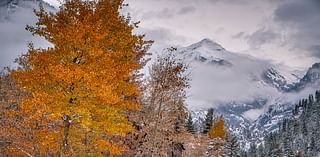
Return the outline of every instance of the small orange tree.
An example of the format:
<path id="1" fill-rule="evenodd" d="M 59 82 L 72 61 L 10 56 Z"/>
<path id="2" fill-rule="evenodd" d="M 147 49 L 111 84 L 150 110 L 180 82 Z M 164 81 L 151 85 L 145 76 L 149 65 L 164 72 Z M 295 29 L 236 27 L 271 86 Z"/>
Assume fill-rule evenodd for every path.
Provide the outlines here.
<path id="1" fill-rule="evenodd" d="M 27 26 L 27 29 L 35 35 L 41 36 L 53 44 L 53 48 L 43 49 L 36 49 L 30 44 L 28 53 L 22 56 L 19 60 L 21 68 L 11 73 L 20 88 L 32 95 L 22 100 L 21 111 L 28 121 L 27 126 L 33 129 L 36 135 L 40 155 L 48 154 L 54 156 L 58 154 L 63 155 L 89 154 L 94 156 L 103 155 L 113 156 L 122 152 L 123 148 L 114 140 L 116 136 L 122 136 L 133 129 L 126 116 L 127 111 L 138 109 L 139 105 L 136 100 L 139 95 L 139 84 L 137 80 L 137 72 L 142 66 L 143 62 L 142 58 L 151 44 L 151 41 L 144 41 L 142 35 L 132 35 L 137 23 L 130 24 L 130 19 L 119 15 L 119 11 L 123 5 L 123 0 L 97 0 L 93 1 L 71 0 L 66 0 L 56 14 L 46 12 L 42 7 L 35 12 L 39 19 L 35 26 Z"/>
<path id="2" fill-rule="evenodd" d="M 217 118 L 215 121 L 214 121 L 212 126 L 211 129 L 210 129 L 208 134 L 210 139 L 220 138 L 222 140 L 226 139 L 225 138 L 226 133 L 224 123 L 224 118 L 222 117 Z"/>
<path id="3" fill-rule="evenodd" d="M 221 117 L 215 119 L 210 130 L 209 130 L 208 134 L 210 141 L 208 147 L 207 152 L 206 152 L 208 156 L 223 156 L 224 151 L 223 153 L 224 148 L 223 147 L 226 133 L 224 125 L 224 119 L 221 115 Z"/>

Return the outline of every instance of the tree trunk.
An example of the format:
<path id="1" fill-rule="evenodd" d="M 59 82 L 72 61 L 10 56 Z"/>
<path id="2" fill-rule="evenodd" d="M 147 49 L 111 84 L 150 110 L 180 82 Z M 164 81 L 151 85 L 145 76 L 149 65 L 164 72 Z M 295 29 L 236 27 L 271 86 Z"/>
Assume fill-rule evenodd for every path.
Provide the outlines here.
<path id="1" fill-rule="evenodd" d="M 62 151 L 63 153 L 67 151 L 68 149 L 68 144 L 69 146 L 68 142 L 69 130 L 71 123 L 71 117 L 69 115 L 65 115 L 62 117 L 63 121 L 63 128 L 64 126 L 63 131 L 64 131 L 63 138 L 63 142 Z"/>

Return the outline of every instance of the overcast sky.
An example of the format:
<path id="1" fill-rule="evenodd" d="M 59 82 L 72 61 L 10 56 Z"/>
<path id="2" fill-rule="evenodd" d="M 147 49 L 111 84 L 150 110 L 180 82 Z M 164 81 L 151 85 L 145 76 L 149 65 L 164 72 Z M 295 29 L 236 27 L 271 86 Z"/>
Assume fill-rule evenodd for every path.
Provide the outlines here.
<path id="1" fill-rule="evenodd" d="M 260 58 L 269 59 L 280 64 L 285 64 L 294 67 L 306 67 L 315 62 L 320 62 L 320 0 L 125 0 L 131 6 L 126 10 L 132 14 L 134 20 L 141 20 L 140 31 L 146 33 L 148 37 L 155 40 L 157 45 L 168 45 L 175 44 L 183 46 L 196 42 L 204 38 L 209 38 L 219 43 L 228 50 L 241 53 L 246 53 Z"/>
<path id="2" fill-rule="evenodd" d="M 292 67 L 303 68 L 309 67 L 313 62 L 320 62 L 320 0 L 125 0 L 130 6 L 123 11 L 129 12 L 133 20 L 137 20 L 141 21 L 140 27 L 137 32 L 146 34 L 148 38 L 155 40 L 153 51 L 156 51 L 168 46 L 186 46 L 196 42 L 204 38 L 209 38 L 217 42 L 230 51 L 241 53 L 246 53 L 261 58 L 271 60 L 277 63 L 288 65 Z M 57 6 L 59 4 L 57 0 L 45 0 Z"/>

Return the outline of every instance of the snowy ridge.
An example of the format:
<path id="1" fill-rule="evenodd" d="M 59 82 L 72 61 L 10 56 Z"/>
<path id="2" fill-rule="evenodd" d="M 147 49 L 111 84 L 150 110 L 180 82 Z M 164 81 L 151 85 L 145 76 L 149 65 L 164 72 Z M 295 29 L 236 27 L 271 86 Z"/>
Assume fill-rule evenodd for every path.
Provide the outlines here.
<path id="1" fill-rule="evenodd" d="M 313 85 L 319 83 L 320 77 L 319 69 L 320 64 L 316 64 L 310 68 L 306 74 L 300 78 L 300 72 L 296 73 L 296 71 L 280 65 L 275 65 L 269 62 L 249 56 L 239 54 L 227 51 L 219 44 L 208 39 L 204 39 L 199 42 L 183 48 L 178 49 L 177 56 L 183 59 L 190 64 L 191 72 L 191 88 L 188 92 L 188 107 L 192 111 L 194 118 L 194 122 L 201 126 L 201 122 L 204 118 L 207 108 L 215 108 L 216 114 L 223 114 L 229 130 L 233 132 L 237 136 L 242 148 L 248 149 L 252 141 L 258 144 L 262 142 L 265 134 L 275 131 L 278 127 L 278 123 L 291 114 L 293 104 L 298 100 L 315 91 L 309 84 Z"/>

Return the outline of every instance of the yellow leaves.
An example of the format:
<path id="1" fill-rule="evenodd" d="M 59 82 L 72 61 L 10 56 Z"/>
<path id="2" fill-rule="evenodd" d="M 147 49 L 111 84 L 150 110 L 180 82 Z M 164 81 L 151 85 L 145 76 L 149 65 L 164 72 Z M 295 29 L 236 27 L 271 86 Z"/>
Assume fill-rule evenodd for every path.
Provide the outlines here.
<path id="1" fill-rule="evenodd" d="M 115 104 L 119 102 L 120 100 L 118 96 L 114 94 L 117 94 L 115 93 L 114 93 L 111 86 L 109 85 L 101 85 L 97 87 L 92 87 L 93 91 L 95 91 L 96 95 L 98 100 L 100 100 L 106 104 Z"/>
<path id="2" fill-rule="evenodd" d="M 101 139 L 100 139 L 96 142 L 95 146 L 97 150 L 105 150 L 103 149 L 108 148 L 109 154 L 108 152 L 109 156 L 113 156 L 121 154 L 124 150 L 124 149 L 120 147 L 105 140 Z"/>
<path id="3" fill-rule="evenodd" d="M 223 141 L 225 138 L 226 131 L 224 125 L 224 121 L 223 117 L 221 117 L 219 118 L 218 119 L 214 121 L 213 125 L 209 131 L 208 136 L 209 134 L 209 138 L 213 139 L 218 138 L 222 139 Z"/>
<path id="4" fill-rule="evenodd" d="M 144 42 L 141 36 L 132 35 L 133 27 L 129 26 L 127 19 L 121 17 L 118 10 L 122 4 L 122 0 L 109 1 L 105 0 L 93 1 L 70 0 L 65 2 L 56 14 L 49 14 L 42 9 L 36 13 L 39 19 L 36 27 L 29 26 L 28 30 L 36 35 L 43 36 L 55 46 L 53 48 L 43 49 L 34 49 L 31 45 L 28 52 L 22 59 L 23 68 L 17 70 L 12 73 L 19 86 L 32 95 L 24 99 L 21 106 L 21 113 L 31 122 L 27 126 L 32 129 L 36 128 L 39 130 L 31 130 L 36 134 L 37 144 L 46 146 L 44 152 L 49 150 L 53 152 L 58 151 L 61 143 L 64 130 L 62 116 L 68 114 L 71 118 L 69 137 L 70 147 L 79 154 L 83 153 L 82 148 L 91 148 L 95 147 L 102 151 L 108 151 L 112 155 L 121 153 L 122 149 L 103 137 L 123 136 L 130 131 L 132 131 L 132 127 L 128 120 L 126 113 L 130 110 L 137 110 L 139 106 L 137 100 L 140 93 L 138 84 L 133 76 L 141 67 L 140 60 L 150 46 L 150 42 Z M 97 140 L 91 141 L 90 146 L 82 142 L 87 132 L 91 132 L 91 137 Z M 43 127 L 38 128 L 34 124 L 38 121 Z"/>
<path id="5" fill-rule="evenodd" d="M 80 68 L 77 66 L 71 66 L 67 67 L 63 65 L 57 65 L 55 66 L 49 66 L 48 69 L 49 72 L 52 80 L 50 81 L 61 81 L 67 83 L 69 82 L 80 81 L 80 80 L 85 72 Z"/>
<path id="6" fill-rule="evenodd" d="M 41 129 L 43 130 L 38 131 L 35 137 L 39 140 L 43 141 L 39 144 L 41 144 L 41 149 L 47 150 L 48 149 L 59 149 L 59 145 L 56 145 L 55 142 L 60 140 L 61 138 L 61 134 L 60 136 L 59 132 L 56 132 L 52 130 L 48 131 L 50 130 Z"/>

